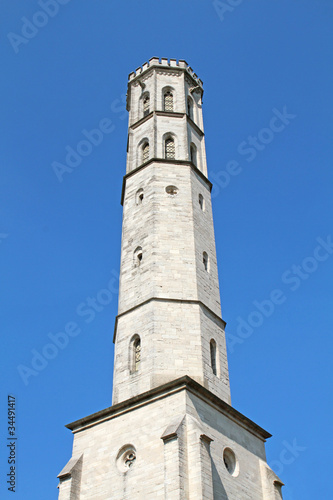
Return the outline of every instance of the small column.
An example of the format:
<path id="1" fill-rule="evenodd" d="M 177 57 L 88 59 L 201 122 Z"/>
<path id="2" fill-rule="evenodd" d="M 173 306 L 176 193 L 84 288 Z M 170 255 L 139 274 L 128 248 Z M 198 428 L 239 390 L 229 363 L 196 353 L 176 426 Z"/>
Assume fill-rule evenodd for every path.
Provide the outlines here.
<path id="1" fill-rule="evenodd" d="M 167 428 L 161 437 L 164 443 L 164 482 L 165 500 L 187 500 L 187 481 L 186 458 L 186 445 L 184 427 L 184 415 L 182 417 L 169 426 Z"/>
<path id="2" fill-rule="evenodd" d="M 263 496 L 263 500 L 282 500 L 282 493 L 281 489 L 284 484 L 271 468 L 269 467 L 267 463 L 260 459 L 260 469 L 262 482 Z"/>
<path id="3" fill-rule="evenodd" d="M 188 417 L 188 427 L 187 440 L 188 444 L 189 484 L 189 499 L 192 500 L 213 500 L 213 488 L 212 469 L 210 449 L 211 438 L 205 434 L 200 422 L 192 417 Z"/>
<path id="4" fill-rule="evenodd" d="M 77 457 L 72 457 L 63 469 L 58 476 L 60 482 L 58 486 L 59 490 L 59 496 L 58 500 L 80 500 L 80 491 L 81 481 L 82 467 L 83 455 Z"/>
<path id="5" fill-rule="evenodd" d="M 204 434 L 201 434 L 200 439 L 200 452 L 201 474 L 202 500 L 209 500 L 213 499 L 213 489 L 212 470 L 210 448 L 211 438 Z"/>

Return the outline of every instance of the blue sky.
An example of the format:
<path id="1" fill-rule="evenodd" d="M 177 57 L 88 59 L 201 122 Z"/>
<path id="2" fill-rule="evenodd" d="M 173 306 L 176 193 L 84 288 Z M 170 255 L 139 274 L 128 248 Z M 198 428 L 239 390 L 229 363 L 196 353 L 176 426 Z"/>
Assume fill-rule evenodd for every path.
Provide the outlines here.
<path id="1" fill-rule="evenodd" d="M 223 317 L 227 322 L 230 374 L 233 406 L 274 435 L 267 443 L 267 459 L 285 483 L 284 500 L 325 499 L 329 497 L 331 464 L 329 439 L 331 420 L 332 298 L 333 240 L 332 221 L 332 74 L 331 67 L 333 4 L 330 0 L 229 1 L 229 8 L 215 9 L 212 0 L 118 1 L 61 0 L 41 16 L 43 0 L 1 1 L 2 110 L 1 183 L 0 213 L 1 311 L 2 336 L 0 414 L 0 497 L 12 498 L 3 482 L 8 471 L 6 407 L 8 394 L 14 394 L 17 401 L 17 500 L 57 500 L 57 475 L 71 456 L 72 435 L 63 425 L 111 405 L 113 354 L 112 334 L 117 308 L 117 277 L 119 270 L 122 208 L 120 198 L 126 156 L 127 118 L 123 103 L 128 74 L 152 56 L 186 59 L 204 82 L 204 118 L 209 176 L 214 183 L 213 204 Z M 84 138 L 83 130 L 92 131 L 104 118 L 112 121 L 101 142 L 76 161 L 77 165 L 63 174 L 61 183 L 52 166 L 55 162 L 66 164 L 66 154 Z M 48 348 L 48 361 L 36 361 L 39 369 L 22 377 L 22 365 L 32 369 L 32 360 L 65 329 L 72 334 L 64 349 Z M 95 299 L 109 285 L 112 300 L 89 317 L 80 315 L 90 297 Z"/>

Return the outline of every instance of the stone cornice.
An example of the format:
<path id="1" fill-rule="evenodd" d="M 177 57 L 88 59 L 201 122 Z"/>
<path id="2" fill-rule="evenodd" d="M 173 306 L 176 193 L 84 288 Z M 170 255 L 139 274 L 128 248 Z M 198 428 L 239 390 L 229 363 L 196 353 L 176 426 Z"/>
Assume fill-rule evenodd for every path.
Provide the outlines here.
<path id="1" fill-rule="evenodd" d="M 168 111 L 160 110 L 156 110 L 155 113 L 158 116 L 163 116 L 179 118 L 183 118 L 185 115 L 186 114 L 182 112 Z"/>
<path id="2" fill-rule="evenodd" d="M 206 305 L 202 301 L 198 300 L 179 299 L 171 298 L 155 297 L 151 297 L 144 301 L 121 313 L 116 316 L 115 321 L 113 341 L 115 344 L 117 326 L 119 318 L 137 309 L 142 306 L 147 304 L 153 301 L 168 302 L 174 303 L 191 304 L 198 305 L 202 307 L 212 315 L 216 320 L 222 324 L 222 328 L 225 329 L 226 323 L 222 318 L 215 313 Z"/>
<path id="3" fill-rule="evenodd" d="M 165 111 L 155 110 L 157 111 L 152 111 L 148 114 L 137 121 L 131 125 L 130 124 L 130 129 L 134 130 L 135 129 L 155 115 L 158 116 L 164 116 L 176 118 L 183 118 L 186 116 L 188 122 L 201 137 L 203 137 L 204 133 L 200 128 L 186 113 Z"/>
<path id="4" fill-rule="evenodd" d="M 129 128 L 133 130 L 135 129 L 142 124 L 149 120 L 154 114 L 154 113 L 152 110 L 151 112 L 137 121 L 131 125 L 130 126 Z"/>
<path id="5" fill-rule="evenodd" d="M 205 136 L 204 135 L 204 133 L 194 121 L 187 115 L 187 120 L 188 122 L 201 137 Z"/>
<path id="6" fill-rule="evenodd" d="M 239 412 L 190 377 L 185 376 L 166 383 L 158 387 L 145 392 L 139 395 L 78 420 L 66 425 L 66 427 L 76 433 L 114 418 L 123 414 L 134 410 L 168 396 L 182 391 L 186 391 L 202 400 L 236 423 L 241 426 L 261 440 L 264 441 L 272 435 Z"/>
<path id="7" fill-rule="evenodd" d="M 151 158 L 146 162 L 141 165 L 135 169 L 129 172 L 123 177 L 123 181 L 121 199 L 121 205 L 123 205 L 124 198 L 127 179 L 138 172 L 145 168 L 153 163 L 166 164 L 164 165 L 173 164 L 187 166 L 191 167 L 198 176 L 205 182 L 207 186 L 210 191 L 212 190 L 212 184 L 208 179 L 191 161 L 183 160 L 172 160 L 160 158 Z"/>

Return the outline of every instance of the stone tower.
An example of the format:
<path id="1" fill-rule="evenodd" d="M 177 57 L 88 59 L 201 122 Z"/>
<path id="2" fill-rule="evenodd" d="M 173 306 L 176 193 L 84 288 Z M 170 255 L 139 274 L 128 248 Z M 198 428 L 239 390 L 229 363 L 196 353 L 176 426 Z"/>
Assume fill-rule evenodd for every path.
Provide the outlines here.
<path id="1" fill-rule="evenodd" d="M 113 406 L 67 425 L 74 433 L 73 456 L 59 475 L 59 500 L 178 500 L 246 500 L 281 499 L 281 482 L 266 463 L 264 442 L 271 435 L 231 407 L 224 327 L 221 310 L 211 202 L 211 185 L 207 175 L 202 109 L 203 83 L 185 61 L 153 58 L 129 76 L 127 99 L 129 122 L 126 172 L 122 192 L 123 216 L 119 308 L 114 331 L 115 352 Z"/>

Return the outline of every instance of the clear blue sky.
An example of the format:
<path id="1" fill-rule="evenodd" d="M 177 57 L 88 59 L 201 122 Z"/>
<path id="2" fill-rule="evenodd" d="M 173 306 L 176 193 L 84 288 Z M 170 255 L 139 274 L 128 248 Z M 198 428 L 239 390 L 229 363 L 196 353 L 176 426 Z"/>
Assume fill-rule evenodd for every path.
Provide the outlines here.
<path id="1" fill-rule="evenodd" d="M 112 335 L 117 308 L 116 277 L 119 270 L 122 209 L 119 201 L 125 169 L 127 118 L 122 102 L 129 73 L 153 56 L 186 59 L 204 82 L 204 118 L 209 175 L 215 186 L 213 203 L 223 316 L 227 322 L 230 374 L 233 406 L 274 435 L 267 443 L 267 458 L 285 483 L 284 500 L 328 499 L 331 489 L 331 438 L 332 290 L 333 248 L 329 245 L 332 232 L 332 43 L 333 3 L 329 0 L 244 0 L 224 13 L 215 11 L 212 1 L 197 0 L 141 1 L 117 1 L 59 0 L 58 9 L 43 15 L 36 0 L 1 0 L 1 53 L 2 67 L 0 240 L 1 304 L 0 498 L 14 498 L 3 483 L 8 471 L 6 441 L 7 434 L 6 413 L 7 393 L 17 396 L 17 500 L 57 500 L 57 475 L 71 456 L 72 435 L 63 425 L 111 405 L 113 357 Z M 66 147 L 75 148 L 84 137 L 82 130 L 95 129 L 104 117 L 113 121 L 114 129 L 59 181 L 51 164 L 65 163 Z M 33 349 L 40 354 L 55 334 L 74 327 L 69 322 L 78 324 L 67 346 L 57 353 L 49 347 L 47 364 L 28 376 L 25 385 L 17 366 L 32 367 Z M 111 281 L 112 301 L 90 316 L 80 316 L 88 297 L 96 297 Z M 266 305 L 266 317 L 257 312 L 270 297 L 280 304 Z M 296 443 L 293 456 L 287 449 Z"/>

